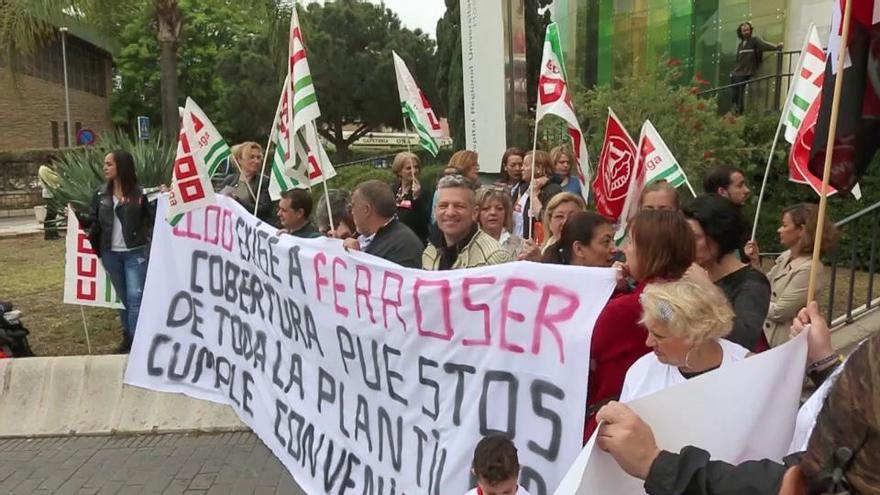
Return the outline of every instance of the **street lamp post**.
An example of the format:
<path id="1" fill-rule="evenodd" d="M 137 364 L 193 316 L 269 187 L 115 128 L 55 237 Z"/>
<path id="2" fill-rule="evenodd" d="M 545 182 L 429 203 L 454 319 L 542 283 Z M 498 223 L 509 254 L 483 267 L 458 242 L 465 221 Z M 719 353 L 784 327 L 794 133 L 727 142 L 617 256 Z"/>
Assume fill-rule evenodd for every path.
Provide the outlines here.
<path id="1" fill-rule="evenodd" d="M 64 81 L 65 104 L 66 118 L 66 123 L 65 127 L 68 146 L 74 146 L 75 144 L 73 137 L 70 109 L 68 77 L 67 65 L 66 44 L 66 36 L 68 31 L 68 27 L 60 27 L 59 30 L 61 32 L 62 50 L 63 73 Z"/>

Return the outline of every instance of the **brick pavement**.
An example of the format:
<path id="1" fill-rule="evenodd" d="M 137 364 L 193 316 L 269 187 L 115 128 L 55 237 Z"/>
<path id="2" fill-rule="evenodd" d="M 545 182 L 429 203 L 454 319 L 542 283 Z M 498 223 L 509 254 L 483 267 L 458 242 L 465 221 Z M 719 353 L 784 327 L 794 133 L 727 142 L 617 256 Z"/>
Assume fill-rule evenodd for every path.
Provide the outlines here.
<path id="1" fill-rule="evenodd" d="M 216 434 L 166 434 L 139 436 L 106 436 L 0 440 L 0 493 L 17 495 L 36 494 L 82 495 L 111 494 L 221 494 L 300 495 L 304 494 L 280 463 L 252 432 Z"/>

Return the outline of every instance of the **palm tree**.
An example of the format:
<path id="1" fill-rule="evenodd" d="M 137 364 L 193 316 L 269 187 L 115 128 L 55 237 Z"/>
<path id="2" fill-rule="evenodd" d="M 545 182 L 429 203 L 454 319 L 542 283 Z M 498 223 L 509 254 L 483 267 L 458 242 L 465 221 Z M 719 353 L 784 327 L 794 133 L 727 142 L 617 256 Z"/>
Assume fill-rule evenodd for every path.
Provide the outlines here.
<path id="1" fill-rule="evenodd" d="M 137 6 L 137 0 L 0 0 L 0 47 L 3 47 L 0 60 L 13 76 L 20 70 L 19 58 L 29 56 L 44 42 L 55 35 L 56 27 L 72 23 L 87 24 L 111 40 L 119 19 L 131 13 Z M 178 0 L 149 0 L 152 4 L 155 28 L 160 48 L 160 69 L 163 134 L 169 142 L 176 142 L 179 124 L 177 105 L 177 54 L 182 24 Z"/>

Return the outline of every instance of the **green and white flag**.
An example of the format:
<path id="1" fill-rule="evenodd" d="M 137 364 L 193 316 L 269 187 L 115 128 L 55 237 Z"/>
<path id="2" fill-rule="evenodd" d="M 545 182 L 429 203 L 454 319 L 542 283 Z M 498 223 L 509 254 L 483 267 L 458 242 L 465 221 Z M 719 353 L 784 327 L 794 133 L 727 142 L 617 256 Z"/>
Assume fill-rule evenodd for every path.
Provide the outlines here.
<path id="1" fill-rule="evenodd" d="M 628 221 L 638 213 L 641 195 L 646 186 L 656 181 L 665 180 L 675 188 L 686 185 L 691 194 L 696 198 L 696 193 L 689 182 L 685 173 L 651 122 L 646 120 L 642 128 L 638 146 L 638 153 L 636 161 L 636 176 L 630 182 L 615 239 L 619 246 L 625 237 Z"/>
<path id="2" fill-rule="evenodd" d="M 810 107 L 817 98 L 821 96 L 826 65 L 826 58 L 816 25 L 811 25 L 790 87 L 784 111 L 785 138 L 788 143 L 795 144 L 798 132 L 804 122 Z"/>
<path id="3" fill-rule="evenodd" d="M 280 106 L 284 108 L 281 118 L 286 125 L 287 150 L 293 150 L 285 164 L 285 175 L 297 179 L 301 179 L 303 166 L 307 171 L 305 187 L 310 187 L 336 175 L 335 170 L 319 139 L 315 121 L 321 114 L 307 58 L 301 29 L 298 18 L 296 5 L 292 10 L 290 29 L 288 74 L 285 87 L 289 104 Z"/>
<path id="4" fill-rule="evenodd" d="M 184 112 L 189 114 L 190 118 L 184 121 L 184 126 L 190 135 L 196 157 L 204 163 L 207 168 L 209 177 L 213 177 L 217 170 L 231 155 L 231 149 L 201 108 L 191 98 L 187 98 Z"/>
<path id="5" fill-rule="evenodd" d="M 419 144 L 436 158 L 439 149 L 437 138 L 441 137 L 441 126 L 428 101 L 424 94 L 418 86 L 403 60 L 396 52 L 392 52 L 394 63 L 398 90 L 404 119 L 409 118 L 419 138 Z"/>
<path id="6" fill-rule="evenodd" d="M 575 167 L 585 203 L 589 201 L 591 170 L 586 142 L 579 123 L 567 84 L 567 78 L 564 64 L 559 31 L 556 23 L 551 23 L 547 27 L 538 84 L 538 99 L 536 111 L 536 126 L 544 116 L 551 114 L 556 115 L 566 121 L 573 151 L 575 155 Z"/>
<path id="7" fill-rule="evenodd" d="M 172 181 L 169 193 L 169 206 L 166 219 L 171 225 L 177 225 L 186 212 L 211 204 L 216 203 L 213 187 L 210 178 L 223 162 L 232 154 L 225 141 L 202 110 L 191 98 L 187 98 L 182 117 L 182 125 L 180 130 L 177 152 L 174 164 Z"/>
<path id="8" fill-rule="evenodd" d="M 689 182 L 683 170 L 651 122 L 647 119 L 643 126 L 640 139 L 638 161 L 642 161 L 645 172 L 645 179 L 642 188 L 647 185 L 659 180 L 665 180 L 675 188 L 686 185 L 691 194 L 696 198 L 696 193 Z"/>
<path id="9" fill-rule="evenodd" d="M 296 188 L 308 188 L 336 175 L 335 169 L 317 137 L 316 125 L 313 120 L 291 136 L 289 116 L 289 92 L 285 89 L 281 94 L 272 128 L 270 140 L 273 150 L 271 157 L 269 176 L 269 192 L 271 200 L 278 200 L 283 192 Z M 319 143 L 317 147 L 309 146 L 306 136 L 310 134 L 313 141 Z M 294 153 L 290 152 L 290 140 L 294 141 Z M 320 168 L 317 166 L 319 158 L 324 165 Z M 284 88 L 289 87 L 287 79 Z"/>
<path id="10" fill-rule="evenodd" d="M 291 161 L 290 144 L 290 123 L 287 118 L 288 112 L 289 93 L 286 89 L 282 91 L 272 128 L 270 140 L 273 150 L 270 163 L 270 172 L 269 193 L 272 200 L 278 200 L 283 192 L 296 188 L 309 188 L 309 183 L 304 166 L 296 169 L 295 161 Z M 289 87 L 289 79 L 286 78 L 284 88 Z"/>

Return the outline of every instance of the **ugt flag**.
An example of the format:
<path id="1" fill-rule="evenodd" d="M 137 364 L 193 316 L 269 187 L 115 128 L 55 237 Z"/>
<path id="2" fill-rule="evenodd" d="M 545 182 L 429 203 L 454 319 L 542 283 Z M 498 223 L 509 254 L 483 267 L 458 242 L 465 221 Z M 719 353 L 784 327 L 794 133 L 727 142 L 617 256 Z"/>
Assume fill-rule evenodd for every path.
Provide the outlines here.
<path id="1" fill-rule="evenodd" d="M 637 156 L 636 145 L 633 140 L 611 108 L 609 112 L 604 140 L 593 188 L 597 210 L 600 214 L 610 221 L 617 222 L 624 211 L 625 203 L 631 182 L 637 174 Z"/>
<path id="2" fill-rule="evenodd" d="M 576 161 L 577 176 L 581 186 L 581 191 L 586 202 L 589 198 L 590 165 L 586 143 L 577 118 L 568 87 L 557 23 L 552 23 L 547 26 L 538 87 L 538 103 L 536 111 L 536 124 L 545 116 L 549 114 L 555 115 L 566 121 Z"/>
<path id="3" fill-rule="evenodd" d="M 404 119 L 409 118 L 419 138 L 420 145 L 432 155 L 436 157 L 439 150 L 439 146 L 436 139 L 441 136 L 441 127 L 439 122 L 422 90 L 418 86 L 403 60 L 396 52 L 392 51 L 395 69 L 398 90 Z"/>
<path id="4" fill-rule="evenodd" d="M 684 171 L 678 163 L 652 123 L 647 119 L 642 128 L 639 143 L 635 178 L 631 180 L 625 201 L 623 212 L 618 223 L 618 231 L 615 235 L 615 239 L 619 241 L 625 236 L 627 223 L 638 211 L 640 198 L 646 186 L 656 181 L 665 180 L 675 189 L 685 184 L 695 198 L 696 194 L 688 180 Z"/>
<path id="5" fill-rule="evenodd" d="M 824 81 L 808 168 L 813 175 L 819 177 L 823 175 L 835 81 L 839 75 L 843 77 L 836 132 L 833 138 L 833 152 L 830 184 L 840 191 L 849 192 L 865 172 L 880 144 L 880 24 L 880 11 L 873 0 L 851 0 L 852 15 L 846 49 L 850 63 L 844 65 L 843 70 L 835 70 L 835 54 L 839 54 L 842 29 L 842 11 L 845 0 L 835 0 L 829 52 L 825 66 Z"/>

